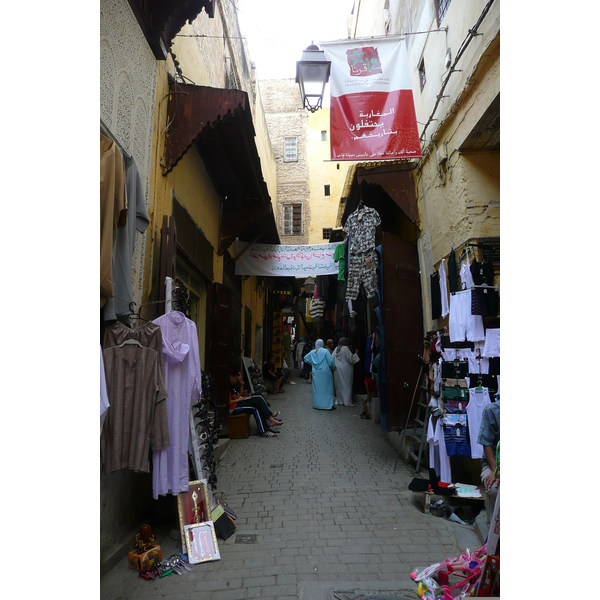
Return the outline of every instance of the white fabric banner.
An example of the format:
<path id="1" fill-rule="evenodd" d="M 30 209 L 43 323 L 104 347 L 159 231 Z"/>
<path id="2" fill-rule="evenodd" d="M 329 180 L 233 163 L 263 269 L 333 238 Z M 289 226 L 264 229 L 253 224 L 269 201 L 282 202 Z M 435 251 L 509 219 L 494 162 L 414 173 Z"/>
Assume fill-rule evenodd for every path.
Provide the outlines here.
<path id="1" fill-rule="evenodd" d="M 311 245 L 282 245 L 254 244 L 236 262 L 235 275 L 242 275 L 291 277 L 304 277 L 321 275 L 338 274 L 340 265 L 333 260 L 336 247 L 345 242 Z M 246 245 L 242 242 L 236 242 L 236 253 L 241 252 Z"/>

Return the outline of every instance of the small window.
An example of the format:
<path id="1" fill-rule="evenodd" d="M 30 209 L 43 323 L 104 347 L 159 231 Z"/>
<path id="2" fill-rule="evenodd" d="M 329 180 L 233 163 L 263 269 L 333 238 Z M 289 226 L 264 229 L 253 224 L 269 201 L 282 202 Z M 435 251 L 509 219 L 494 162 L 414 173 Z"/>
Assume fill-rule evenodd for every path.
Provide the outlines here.
<path id="1" fill-rule="evenodd" d="M 323 228 L 323 239 L 325 240 L 329 240 L 331 236 L 332 230 L 332 228 Z"/>
<path id="2" fill-rule="evenodd" d="M 326 196 L 330 196 L 330 185 L 324 185 L 324 195 Z"/>
<path id="3" fill-rule="evenodd" d="M 298 162 L 298 142 L 297 137 L 286 137 L 284 141 L 284 162 Z"/>
<path id="4" fill-rule="evenodd" d="M 283 205 L 283 235 L 302 235 L 302 205 L 300 204 Z"/>
<path id="5" fill-rule="evenodd" d="M 421 91 L 423 91 L 426 81 L 426 77 L 424 59 L 422 59 L 419 65 L 418 70 L 419 71 L 420 87 Z"/>
<path id="6" fill-rule="evenodd" d="M 340 164 L 338 162 L 337 164 L 337 170 L 341 169 L 340 168 Z"/>
<path id="7" fill-rule="evenodd" d="M 451 0 L 435 0 L 436 16 L 437 16 L 438 26 L 440 25 L 446 13 Z"/>
<path id="8" fill-rule="evenodd" d="M 327 141 L 327 132 L 328 131 L 325 130 L 321 131 L 321 141 Z"/>

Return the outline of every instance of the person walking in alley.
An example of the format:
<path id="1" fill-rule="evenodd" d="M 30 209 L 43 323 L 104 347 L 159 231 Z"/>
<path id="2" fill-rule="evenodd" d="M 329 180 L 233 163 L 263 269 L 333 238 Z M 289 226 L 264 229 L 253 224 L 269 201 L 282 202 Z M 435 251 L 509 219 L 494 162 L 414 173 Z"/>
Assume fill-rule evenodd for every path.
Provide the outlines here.
<path id="1" fill-rule="evenodd" d="M 310 351 L 303 359 L 312 367 L 312 390 L 313 408 L 323 410 L 334 410 L 333 373 L 336 369 L 335 362 L 331 354 L 324 347 L 323 339 L 318 339 L 315 345 L 315 349 Z"/>
<path id="2" fill-rule="evenodd" d="M 354 369 L 354 365 L 360 360 L 357 351 L 353 352 L 349 349 L 347 338 L 341 338 L 336 348 L 333 353 L 336 367 L 335 376 L 335 382 L 337 397 L 336 402 L 345 406 L 353 406 L 352 400 L 352 396 Z"/>

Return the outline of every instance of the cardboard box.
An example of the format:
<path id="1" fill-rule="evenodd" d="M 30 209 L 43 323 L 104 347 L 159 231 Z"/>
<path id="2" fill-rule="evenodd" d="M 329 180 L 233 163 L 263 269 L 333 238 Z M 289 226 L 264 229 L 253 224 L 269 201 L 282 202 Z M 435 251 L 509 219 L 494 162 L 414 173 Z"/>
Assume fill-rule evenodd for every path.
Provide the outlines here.
<path id="1" fill-rule="evenodd" d="M 160 545 L 154 545 L 148 550 L 142 553 L 137 553 L 135 550 L 128 553 L 128 563 L 130 568 L 140 572 L 160 562 L 162 558 Z"/>
<path id="2" fill-rule="evenodd" d="M 239 414 L 229 415 L 229 430 L 228 435 L 229 439 L 245 439 L 249 437 L 250 433 L 249 418 L 249 414 L 245 413 L 241 413 Z"/>

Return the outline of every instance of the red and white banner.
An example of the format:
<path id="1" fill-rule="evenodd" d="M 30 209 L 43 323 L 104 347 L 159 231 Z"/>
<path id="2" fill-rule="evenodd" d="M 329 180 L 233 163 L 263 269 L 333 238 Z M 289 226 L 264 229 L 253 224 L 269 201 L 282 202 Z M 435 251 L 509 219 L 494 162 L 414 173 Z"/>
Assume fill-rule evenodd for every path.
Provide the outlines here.
<path id="1" fill-rule="evenodd" d="M 331 143 L 331 159 L 340 161 L 391 160 L 422 157 L 405 42 L 403 38 L 375 39 L 318 42 L 331 64 L 330 86 L 331 94 L 330 119 Z"/>

